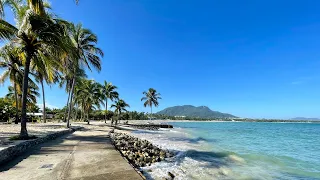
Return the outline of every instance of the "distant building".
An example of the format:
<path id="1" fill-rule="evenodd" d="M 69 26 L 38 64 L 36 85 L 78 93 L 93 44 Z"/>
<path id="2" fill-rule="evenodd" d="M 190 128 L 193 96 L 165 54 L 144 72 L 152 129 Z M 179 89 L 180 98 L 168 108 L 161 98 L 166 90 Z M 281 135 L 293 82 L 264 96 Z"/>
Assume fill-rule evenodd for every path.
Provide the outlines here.
<path id="1" fill-rule="evenodd" d="M 41 112 L 37 113 L 25 113 L 29 116 L 40 117 L 43 117 L 43 113 Z M 51 119 L 55 117 L 54 116 L 53 114 L 48 114 L 47 112 L 46 117 Z"/>
<path id="2" fill-rule="evenodd" d="M 176 118 L 185 118 L 187 116 L 173 116 Z"/>

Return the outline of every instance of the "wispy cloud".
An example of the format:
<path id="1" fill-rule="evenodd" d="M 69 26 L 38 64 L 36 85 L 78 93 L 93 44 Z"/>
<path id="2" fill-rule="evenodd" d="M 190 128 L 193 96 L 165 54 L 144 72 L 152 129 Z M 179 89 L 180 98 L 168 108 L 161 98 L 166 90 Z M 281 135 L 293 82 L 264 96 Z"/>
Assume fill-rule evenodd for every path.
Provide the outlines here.
<path id="1" fill-rule="evenodd" d="M 51 109 L 58 109 L 58 107 L 50 104 L 48 103 L 46 103 L 46 107 L 50 108 Z M 43 105 L 44 104 L 40 103 L 36 105 L 41 109 L 42 109 Z"/>
<path id="2" fill-rule="evenodd" d="M 320 76 L 307 76 L 305 77 L 300 77 L 290 83 L 290 84 L 294 85 L 298 85 L 307 83 L 311 81 L 319 80 L 320 78 Z"/>

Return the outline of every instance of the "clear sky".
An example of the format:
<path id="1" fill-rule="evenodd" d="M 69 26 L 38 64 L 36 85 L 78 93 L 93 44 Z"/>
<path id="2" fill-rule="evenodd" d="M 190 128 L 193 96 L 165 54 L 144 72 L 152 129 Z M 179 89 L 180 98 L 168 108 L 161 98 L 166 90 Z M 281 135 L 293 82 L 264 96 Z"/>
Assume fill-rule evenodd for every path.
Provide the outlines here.
<path id="1" fill-rule="evenodd" d="M 81 0 L 77 7 L 73 0 L 51 0 L 53 10 L 61 17 L 74 22 L 80 22 L 99 36 L 99 46 L 103 49 L 105 54 L 101 72 L 88 73 L 89 78 L 101 82 L 106 79 L 119 87 L 120 96 L 131 105 L 130 110 L 147 111 L 140 100 L 142 96 L 142 91 L 152 87 L 158 90 L 162 95 L 163 99 L 156 111 L 175 105 L 205 105 L 214 110 L 230 113 L 242 117 L 290 118 L 299 116 L 310 117 L 320 117 L 320 1 L 310 0 L 276 0 L 263 1 L 249 0 L 238 1 L 234 0 L 127 0 Z M 67 99 L 66 93 L 57 87 L 46 87 L 47 102 L 50 106 L 63 107 Z M 8 81 L 5 86 L 1 86 L 0 97 L 6 94 Z"/>

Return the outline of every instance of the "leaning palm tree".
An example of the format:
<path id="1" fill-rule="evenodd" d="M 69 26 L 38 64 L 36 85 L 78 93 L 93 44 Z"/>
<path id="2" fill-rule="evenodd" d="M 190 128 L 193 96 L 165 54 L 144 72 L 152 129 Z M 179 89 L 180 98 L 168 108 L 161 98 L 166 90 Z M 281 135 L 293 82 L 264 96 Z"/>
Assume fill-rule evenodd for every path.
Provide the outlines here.
<path id="1" fill-rule="evenodd" d="M 73 45 L 73 51 L 76 52 L 76 56 L 70 59 L 68 59 L 72 62 L 70 68 L 73 70 L 69 73 L 73 73 L 71 89 L 70 94 L 70 100 L 68 110 L 67 123 L 67 127 L 69 127 L 69 124 L 72 107 L 72 104 L 74 88 L 76 84 L 76 73 L 77 69 L 81 69 L 80 67 L 86 66 L 90 71 L 91 69 L 90 64 L 96 69 L 99 71 L 101 70 L 101 58 L 99 57 L 103 57 L 103 53 L 101 49 L 97 47 L 96 46 L 98 40 L 96 35 L 93 33 L 88 29 L 83 28 L 81 24 L 76 25 L 72 24 L 68 24 L 70 38 Z"/>
<path id="2" fill-rule="evenodd" d="M 18 117 L 19 119 L 18 111 L 19 113 L 18 104 L 17 85 L 18 78 L 22 79 L 23 72 L 21 68 L 22 64 L 17 55 L 19 54 L 18 49 L 11 46 L 4 46 L 4 47 L 0 49 L 0 67 L 1 69 L 5 69 L 2 75 L 0 75 L 0 84 L 4 83 L 6 79 L 10 79 L 11 83 L 12 85 L 13 83 L 14 95 L 14 101 L 16 106 L 15 123 L 16 124 L 18 124 Z"/>
<path id="3" fill-rule="evenodd" d="M 143 94 L 145 96 L 141 98 L 141 101 L 145 101 L 144 103 L 144 107 L 145 107 L 149 106 L 151 109 L 150 119 L 151 119 L 152 113 L 152 106 L 154 105 L 156 108 L 159 104 L 158 99 L 163 99 L 159 96 L 162 95 L 155 90 L 156 89 L 150 88 L 149 88 L 148 92 L 144 91 Z"/>
<path id="4" fill-rule="evenodd" d="M 106 124 L 107 116 L 106 118 L 107 114 L 107 110 L 108 100 L 109 98 L 111 101 L 115 101 L 113 100 L 118 99 L 119 95 L 117 91 L 116 92 L 117 86 L 113 85 L 112 84 L 111 82 L 107 83 L 105 80 L 102 88 L 102 94 L 104 95 L 105 103 L 105 122 Z"/>
<path id="5" fill-rule="evenodd" d="M 10 42 L 21 49 L 21 59 L 23 63 L 24 67 L 23 83 L 22 96 L 22 112 L 21 125 L 20 138 L 24 139 L 28 138 L 28 132 L 26 126 L 27 118 L 26 114 L 28 83 L 31 62 L 36 58 L 42 56 L 52 56 L 52 60 L 56 57 L 62 52 L 67 51 L 68 47 L 66 41 L 63 39 L 67 39 L 64 32 L 64 28 L 57 23 L 57 21 L 35 10 L 34 11 L 29 9 L 26 14 L 20 27 L 16 27 L 10 24 L 3 20 L 0 20 L 0 38 L 5 38 L 12 41 Z"/>
<path id="6" fill-rule="evenodd" d="M 123 111 L 127 112 L 126 107 L 130 107 L 129 104 L 128 104 L 123 100 L 121 99 L 116 101 L 115 100 L 115 104 L 113 104 L 112 103 L 111 108 L 115 108 L 115 113 L 119 114 L 118 115 L 118 117 L 115 124 L 117 125 L 118 123 L 118 119 L 120 123 L 120 116 Z M 111 126 L 113 123 L 112 121 Z"/>

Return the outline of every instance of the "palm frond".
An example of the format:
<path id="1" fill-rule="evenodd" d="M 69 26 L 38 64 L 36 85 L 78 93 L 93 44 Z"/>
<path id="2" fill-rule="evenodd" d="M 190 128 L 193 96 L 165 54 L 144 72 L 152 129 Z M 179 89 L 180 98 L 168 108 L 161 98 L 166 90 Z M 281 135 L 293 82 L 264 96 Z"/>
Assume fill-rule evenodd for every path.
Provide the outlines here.
<path id="1" fill-rule="evenodd" d="M 18 33 L 18 29 L 6 21 L 2 19 L 0 19 L 0 39 L 11 40 L 15 37 L 16 37 L 17 33 Z"/>

